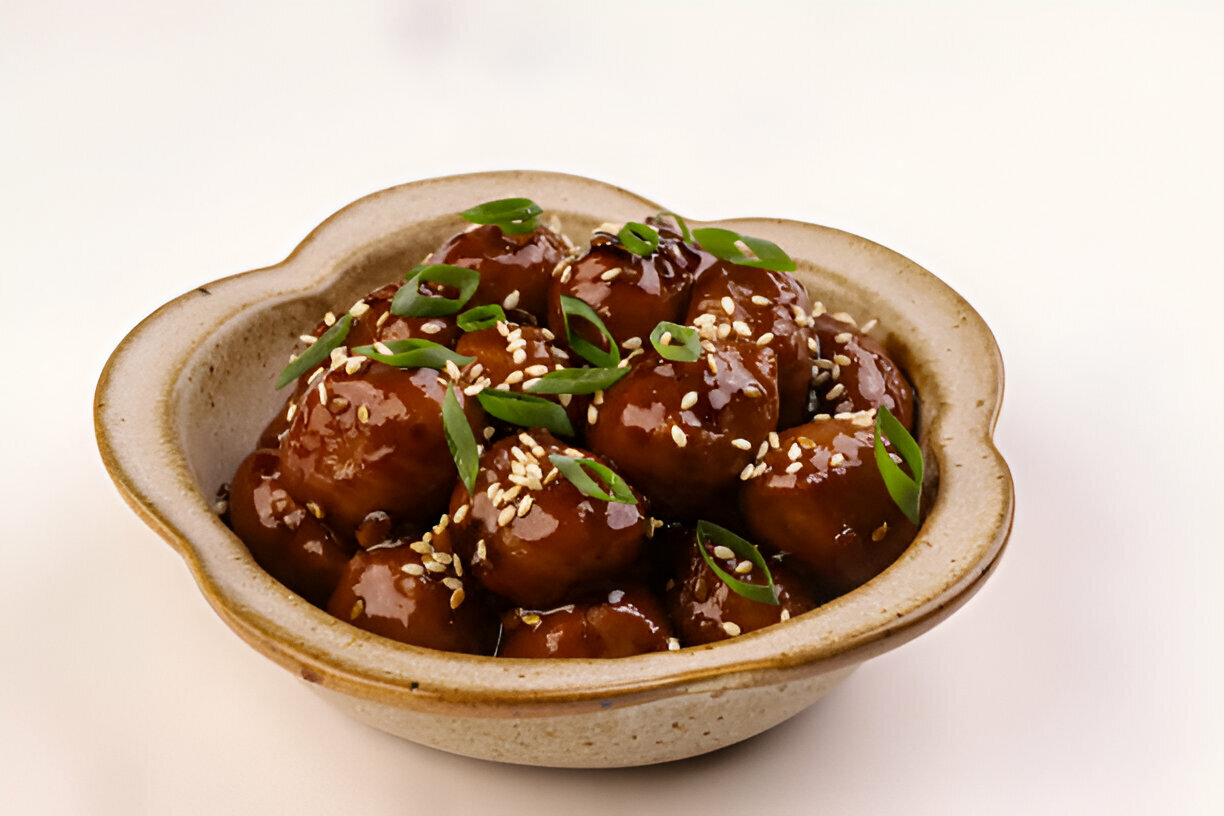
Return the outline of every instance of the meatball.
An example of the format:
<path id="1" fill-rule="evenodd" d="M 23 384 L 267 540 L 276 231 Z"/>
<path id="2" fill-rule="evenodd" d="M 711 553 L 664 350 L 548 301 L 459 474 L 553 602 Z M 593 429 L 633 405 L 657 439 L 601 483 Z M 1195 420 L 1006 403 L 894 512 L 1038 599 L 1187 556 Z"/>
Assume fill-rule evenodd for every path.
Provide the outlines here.
<path id="1" fill-rule="evenodd" d="M 643 586 L 631 585 L 550 610 L 513 609 L 502 615 L 502 641 L 498 651 L 498 656 L 521 658 L 614 658 L 669 649 L 674 641 L 672 628 L 660 601 Z"/>
<path id="2" fill-rule="evenodd" d="M 686 322 L 698 327 L 704 339 L 758 342 L 771 347 L 777 356 L 779 388 L 779 420 L 782 428 L 800 424 L 807 418 L 813 359 L 818 349 L 811 325 L 812 302 L 802 284 L 791 274 L 719 261 L 703 271 L 693 286 Z"/>
<path id="3" fill-rule="evenodd" d="M 476 596 L 470 596 L 463 579 L 457 574 L 452 553 L 432 549 L 428 543 L 418 541 L 410 545 L 406 542 L 357 553 L 348 564 L 327 604 L 327 609 L 331 614 L 360 628 L 405 643 L 435 649 L 476 654 L 491 654 L 497 643 L 498 627 L 496 615 Z"/>
<path id="4" fill-rule="evenodd" d="M 763 458 L 761 473 L 744 483 L 740 493 L 741 507 L 754 543 L 790 553 L 837 595 L 855 588 L 885 569 L 903 552 L 917 531 L 893 501 L 878 470 L 874 452 L 874 426 L 869 414 L 848 419 L 822 419 L 782 432 L 778 446 L 769 450 Z"/>
<path id="5" fill-rule="evenodd" d="M 815 318 L 815 329 L 823 359 L 816 360 L 821 372 L 814 379 L 818 410 L 829 414 L 850 413 L 873 410 L 883 404 L 909 430 L 913 431 L 914 409 L 914 391 L 905 376 L 878 342 L 849 323 L 828 314 L 822 314 Z"/>
<path id="6" fill-rule="evenodd" d="M 638 559 L 651 526 L 644 497 L 635 492 L 637 504 L 605 501 L 584 495 L 553 466 L 547 456 L 557 454 L 597 459 L 594 455 L 565 446 L 541 428 L 500 440 L 484 453 L 472 496 L 461 483 L 450 500 L 456 548 L 483 587 L 526 608 L 545 608 L 566 601 L 617 576 Z"/>
<path id="7" fill-rule="evenodd" d="M 698 266 L 698 254 L 674 233 L 662 230 L 657 250 L 644 257 L 626 249 L 615 236 L 602 232 L 595 232 L 588 253 L 574 261 L 553 280 L 549 293 L 548 325 L 559 338 L 566 339 L 561 295 L 573 296 L 591 306 L 617 343 L 631 349 L 644 343 L 660 321 L 681 322 L 688 304 L 693 270 Z M 571 322 L 571 329 L 590 342 L 602 348 L 607 345 L 584 319 Z"/>
<path id="8" fill-rule="evenodd" d="M 669 361 L 652 352 L 641 358 L 626 377 L 607 390 L 585 433 L 589 447 L 615 461 L 621 475 L 645 493 L 664 515 L 692 518 L 724 504 L 735 505 L 733 493 L 741 472 L 753 462 L 753 453 L 778 424 L 778 399 L 775 355 L 772 349 L 749 343 L 723 344 L 694 362 Z"/>
<path id="9" fill-rule="evenodd" d="M 495 303 L 508 310 L 517 308 L 526 311 L 542 322 L 547 314 L 549 289 L 553 273 L 566 257 L 568 247 L 563 237 L 543 226 L 524 234 L 505 234 L 497 225 L 485 225 L 471 228 L 452 237 L 430 256 L 429 263 L 454 265 L 477 270 L 481 275 L 480 286 L 466 307 Z"/>
<path id="10" fill-rule="evenodd" d="M 675 575 L 666 592 L 669 612 L 685 645 L 696 645 L 713 642 L 760 629 L 789 619 L 816 607 L 816 600 L 800 576 L 783 565 L 781 555 L 770 558 L 768 564 L 779 602 L 775 605 L 743 597 L 734 591 L 706 564 L 699 551 L 696 533 L 691 528 L 678 540 L 673 540 Z M 705 545 L 712 559 L 726 572 L 747 583 L 767 586 L 763 572 L 751 562 L 726 553 L 708 540 Z"/>
<path id="11" fill-rule="evenodd" d="M 366 359 L 351 375 L 343 365 L 323 375 L 304 393 L 281 444 L 284 484 L 297 499 L 316 503 L 334 530 L 350 537 L 369 513 L 383 510 L 395 521 L 426 523 L 442 514 L 458 475 L 444 433 L 441 409 L 448 385 L 435 369 L 401 369 Z M 472 428 L 482 428 L 484 414 L 476 399 L 465 397 L 459 383 L 454 390 Z"/>
<path id="12" fill-rule="evenodd" d="M 238 468 L 229 489 L 228 516 L 231 527 L 248 548 L 257 563 L 277 580 L 316 606 L 323 606 L 339 580 L 354 548 L 340 540 L 317 518 L 318 508 L 296 500 L 285 487 L 281 474 L 281 456 L 277 449 L 260 449 L 247 456 Z"/>

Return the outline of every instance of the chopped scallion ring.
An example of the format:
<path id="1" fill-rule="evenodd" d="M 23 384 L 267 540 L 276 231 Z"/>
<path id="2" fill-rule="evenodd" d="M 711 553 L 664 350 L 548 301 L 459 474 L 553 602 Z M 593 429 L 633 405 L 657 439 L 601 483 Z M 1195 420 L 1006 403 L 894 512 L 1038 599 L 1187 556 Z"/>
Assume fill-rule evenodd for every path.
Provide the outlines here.
<path id="1" fill-rule="evenodd" d="M 660 321 L 650 335 L 651 344 L 660 355 L 666 359 L 681 362 L 695 362 L 701 357 L 702 351 L 699 334 L 696 329 L 666 321 Z M 664 344 L 662 340 L 665 334 L 670 336 L 668 343 Z"/>
<path id="2" fill-rule="evenodd" d="M 472 332 L 494 327 L 497 323 L 506 321 L 506 315 L 501 305 L 495 304 L 486 304 L 468 309 L 457 316 L 456 321 L 461 330 L 465 332 Z"/>
<path id="3" fill-rule="evenodd" d="M 592 364 L 602 368 L 616 367 L 620 361 L 619 350 L 614 339 L 599 316 L 590 305 L 578 298 L 567 295 L 560 295 L 560 301 L 567 341 L 571 349 Z M 571 321 L 573 317 L 581 318 L 592 324 L 600 333 L 608 345 L 609 350 L 605 351 L 577 335 L 571 330 Z"/>
<path id="4" fill-rule="evenodd" d="M 659 234 L 653 227 L 637 222 L 627 222 L 619 232 L 618 237 L 622 245 L 632 253 L 645 257 L 651 255 L 659 246 Z"/>
<path id="5" fill-rule="evenodd" d="M 398 289 L 392 301 L 391 313 L 405 317 L 430 317 L 450 315 L 459 312 L 475 292 L 480 282 L 480 275 L 478 271 L 448 264 L 431 264 L 416 267 L 408 273 L 406 283 Z M 459 288 L 459 297 L 454 299 L 422 293 L 419 286 L 426 283 L 435 283 Z"/>

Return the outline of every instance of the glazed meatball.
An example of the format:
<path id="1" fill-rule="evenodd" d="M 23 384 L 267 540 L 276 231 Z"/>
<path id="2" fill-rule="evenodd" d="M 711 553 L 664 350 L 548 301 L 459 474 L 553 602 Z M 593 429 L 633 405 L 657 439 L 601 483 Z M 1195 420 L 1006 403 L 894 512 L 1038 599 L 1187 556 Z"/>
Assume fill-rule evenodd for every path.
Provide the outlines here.
<path id="1" fill-rule="evenodd" d="M 349 311 L 355 318 L 345 342 L 349 349 L 364 345 L 412 338 L 427 340 L 452 348 L 462 333 L 453 316 L 417 317 L 405 317 L 391 313 L 391 304 L 402 283 L 386 285 L 370 293 L 356 303 Z"/>
<path id="2" fill-rule="evenodd" d="M 772 349 L 749 343 L 724 344 L 693 362 L 671 362 L 652 351 L 636 362 L 628 376 L 607 390 L 585 433 L 589 447 L 615 461 L 621 475 L 644 492 L 664 515 L 692 518 L 724 504 L 735 505 L 733 493 L 741 472 L 753 462 L 754 452 L 778 423 L 776 359 Z"/>
<path id="3" fill-rule="evenodd" d="M 550 610 L 529 610 L 520 608 L 508 611 L 502 615 L 502 641 L 498 651 L 498 656 L 521 658 L 615 658 L 668 649 L 674 641 L 671 625 L 660 601 L 644 587 L 630 585 Z"/>
<path id="4" fill-rule="evenodd" d="M 317 517 L 320 511 L 306 503 L 300 503 L 286 490 L 281 474 L 281 456 L 277 449 L 260 449 L 247 456 L 238 468 L 230 486 L 228 502 L 228 518 L 233 531 L 246 545 L 257 563 L 277 580 L 316 606 L 323 606 L 343 573 L 353 548 L 336 537 Z"/>
<path id="5" fill-rule="evenodd" d="M 744 483 L 740 493 L 741 507 L 752 537 L 756 545 L 789 552 L 835 593 L 843 594 L 867 581 L 896 560 L 916 534 L 916 528 L 891 499 L 875 461 L 873 420 L 867 414 L 848 419 L 817 420 L 780 433 L 779 445 L 765 453 L 760 474 Z"/>
<path id="6" fill-rule="evenodd" d="M 485 588 L 526 608 L 545 608 L 570 599 L 606 581 L 613 579 L 638 559 L 651 526 L 645 498 L 635 493 L 637 504 L 604 501 L 585 495 L 555 469 L 547 456 L 554 454 L 600 459 L 594 455 L 565 446 L 541 428 L 500 440 L 484 453 L 472 496 L 461 483 L 453 492 L 451 507 L 456 547 L 472 573 Z"/>
<path id="7" fill-rule="evenodd" d="M 643 344 L 660 321 L 682 322 L 688 304 L 693 271 L 699 263 L 697 253 L 674 233 L 662 229 L 658 248 L 646 258 L 627 250 L 614 235 L 598 231 L 593 235 L 589 252 L 561 270 L 552 283 L 549 293 L 548 325 L 562 342 L 566 337 L 560 296 L 569 295 L 587 303 L 599 316 L 617 343 L 631 349 Z M 590 342 L 602 348 L 604 341 L 584 319 L 571 322 L 571 329 Z"/>
<path id="8" fill-rule="evenodd" d="M 813 360 L 819 347 L 811 326 L 812 303 L 802 284 L 790 274 L 719 261 L 703 271 L 694 285 L 686 322 L 699 328 L 704 339 L 711 341 L 731 341 L 764 343 L 774 350 L 778 364 L 780 426 L 787 427 L 802 423 L 807 416 Z"/>
<path id="9" fill-rule="evenodd" d="M 480 599 L 472 594 L 456 571 L 453 555 L 445 551 L 438 551 L 419 541 L 410 545 L 406 542 L 358 553 L 351 559 L 326 607 L 331 614 L 360 628 L 405 643 L 435 649 L 476 654 L 491 654 L 497 642 L 498 630 L 497 617 Z"/>
<path id="10" fill-rule="evenodd" d="M 685 645 L 697 645 L 725 639 L 782 622 L 816 607 L 816 601 L 800 576 L 783 565 L 781 555 L 767 559 L 779 603 L 775 605 L 749 599 L 736 593 L 706 564 L 699 551 L 696 533 L 690 528 L 678 541 L 673 538 L 675 575 L 666 592 L 669 612 Z M 738 559 L 733 553 L 708 541 L 704 545 L 714 561 L 726 572 L 747 583 L 763 586 L 768 585 L 763 572 L 750 561 Z"/>
<path id="11" fill-rule="evenodd" d="M 351 375 L 343 365 L 317 379 L 304 394 L 281 442 L 284 483 L 298 500 L 316 503 L 333 529 L 348 537 L 370 513 L 381 510 L 397 521 L 426 524 L 443 512 L 458 475 L 445 438 L 441 414 L 448 383 L 433 368 L 401 369 L 366 359 Z M 473 429 L 483 427 L 484 415 L 476 399 L 464 396 L 460 382 L 454 391 Z"/>
<path id="12" fill-rule="evenodd" d="M 878 342 L 853 325 L 827 313 L 815 317 L 815 327 L 823 359 L 815 361 L 820 371 L 813 381 L 816 386 L 817 410 L 832 415 L 868 411 L 883 405 L 909 430 L 913 431 L 914 409 L 914 391 L 905 376 Z"/>
<path id="13" fill-rule="evenodd" d="M 452 237 L 432 254 L 428 262 L 432 264 L 448 264 L 477 270 L 481 275 L 481 284 L 466 308 L 492 303 L 501 305 L 508 310 L 517 308 L 526 311 L 542 322 L 547 314 L 549 289 L 553 273 L 564 260 L 569 249 L 563 237 L 543 225 L 524 234 L 505 234 L 497 225 L 485 225 L 471 228 Z"/>

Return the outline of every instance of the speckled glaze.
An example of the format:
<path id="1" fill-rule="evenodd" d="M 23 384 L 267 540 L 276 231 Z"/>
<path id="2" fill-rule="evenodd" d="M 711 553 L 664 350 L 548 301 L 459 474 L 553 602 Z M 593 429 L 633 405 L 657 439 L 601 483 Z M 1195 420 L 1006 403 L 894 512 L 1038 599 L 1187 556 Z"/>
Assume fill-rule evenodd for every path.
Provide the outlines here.
<path id="1" fill-rule="evenodd" d="M 497 172 L 442 178 L 402 185 L 362 198 L 325 221 L 281 264 L 203 285 L 160 308 L 126 336 L 104 369 L 95 396 L 95 423 L 101 455 L 114 481 L 134 509 L 182 555 L 205 596 L 223 620 L 248 643 L 310 684 L 328 701 L 372 726 L 445 751 L 508 762 L 553 766 L 604 767 L 651 764 L 699 754 L 748 738 L 800 712 L 866 660 L 920 635 L 964 603 L 992 572 L 1010 531 L 1014 495 L 1009 472 L 991 439 L 1003 392 L 1002 364 L 994 338 L 977 313 L 942 282 L 906 258 L 865 239 L 825 227 L 775 219 L 732 219 L 716 224 L 770 239 L 790 252 L 812 297 L 834 309 L 880 320 L 875 335 L 910 375 L 922 399 L 920 437 L 928 453 L 928 487 L 937 497 L 916 540 L 896 563 L 865 586 L 784 624 L 704 647 L 611 660 L 519 660 L 484 658 L 411 647 L 358 630 L 301 600 L 263 572 L 212 510 L 214 492 L 232 473 L 282 399 L 272 385 L 304 325 L 395 277 L 395 256 L 422 257 L 466 224 L 455 214 L 477 202 L 509 196 L 530 196 L 579 240 L 602 221 L 638 220 L 662 207 L 613 186 L 575 176 L 538 172 Z"/>

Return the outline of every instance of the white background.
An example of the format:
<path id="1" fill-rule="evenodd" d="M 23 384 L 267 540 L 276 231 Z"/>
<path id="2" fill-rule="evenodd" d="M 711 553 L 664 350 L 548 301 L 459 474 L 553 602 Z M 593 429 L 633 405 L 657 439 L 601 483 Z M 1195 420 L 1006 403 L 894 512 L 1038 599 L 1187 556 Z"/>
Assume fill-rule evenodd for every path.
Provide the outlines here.
<path id="1" fill-rule="evenodd" d="M 20 2 L 0 2 L 0 335 L 3 339 L 0 594 L 0 811 L 7 813 L 825 813 L 1222 813 L 1224 752 L 1224 537 L 1220 532 L 1222 417 L 1219 311 L 1224 180 L 1224 7 L 1217 3 L 596 3 Z M 279 261 L 325 216 L 359 196 L 404 180 L 504 167 L 561 170 L 611 181 L 696 218 L 771 215 L 819 222 L 868 236 L 911 257 L 960 290 L 995 330 L 1007 365 L 1008 389 L 997 439 L 1015 474 L 1019 512 L 999 571 L 963 610 L 926 636 L 870 663 L 815 707 L 766 735 L 709 757 L 644 770 L 575 772 L 512 767 L 442 755 L 351 723 L 234 636 L 208 608 L 178 557 L 122 503 L 98 460 L 91 424 L 91 393 L 105 358 L 126 332 L 161 303 L 214 278 Z"/>

